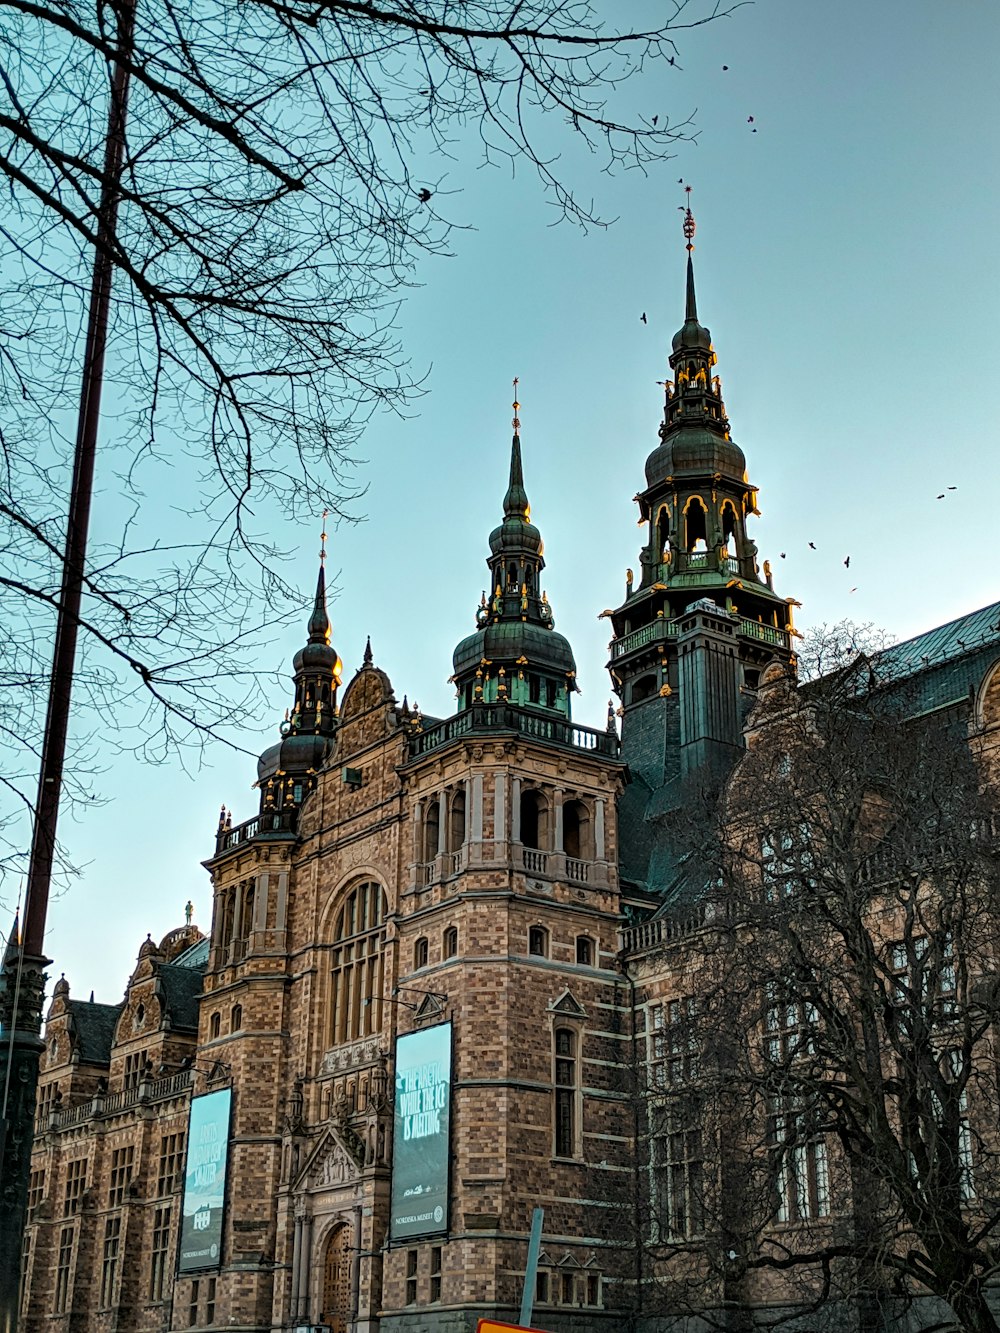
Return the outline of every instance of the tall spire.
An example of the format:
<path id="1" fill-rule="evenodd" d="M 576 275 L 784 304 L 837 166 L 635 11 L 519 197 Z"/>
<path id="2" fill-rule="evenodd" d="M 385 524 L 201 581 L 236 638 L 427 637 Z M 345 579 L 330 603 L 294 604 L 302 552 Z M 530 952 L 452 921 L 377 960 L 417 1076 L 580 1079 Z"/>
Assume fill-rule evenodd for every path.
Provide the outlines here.
<path id="1" fill-rule="evenodd" d="M 332 630 L 327 609 L 326 600 L 325 569 L 327 534 L 325 528 L 329 510 L 323 510 L 323 528 L 321 538 L 320 562 L 313 608 L 308 625 L 308 643 L 330 645 Z"/>
<path id="2" fill-rule="evenodd" d="M 514 397 L 513 407 L 514 413 L 512 424 L 514 434 L 512 440 L 509 485 L 504 498 L 504 518 L 521 518 L 527 521 L 530 517 L 530 506 L 524 486 L 521 455 L 519 410 L 520 406 L 517 396 L 519 378 L 515 377 L 513 381 Z"/>

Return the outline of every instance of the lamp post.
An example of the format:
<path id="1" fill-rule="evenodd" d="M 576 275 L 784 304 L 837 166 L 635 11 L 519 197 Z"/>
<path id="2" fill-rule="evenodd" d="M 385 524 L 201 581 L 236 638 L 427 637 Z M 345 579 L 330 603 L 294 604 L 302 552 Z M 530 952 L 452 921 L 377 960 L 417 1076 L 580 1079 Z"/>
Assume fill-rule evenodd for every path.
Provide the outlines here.
<path id="1" fill-rule="evenodd" d="M 0 1072 L 3 1094 L 0 1121 L 0 1333 L 13 1333 L 17 1325 L 20 1273 L 40 1052 L 46 959 L 43 954 L 45 922 L 53 868 L 83 586 L 113 273 L 130 70 L 134 38 L 135 0 L 118 0 L 114 5 L 117 27 L 104 162 L 96 221 L 95 245 L 76 441 L 50 685 L 31 847 L 22 932 L 9 941 L 0 978 Z"/>

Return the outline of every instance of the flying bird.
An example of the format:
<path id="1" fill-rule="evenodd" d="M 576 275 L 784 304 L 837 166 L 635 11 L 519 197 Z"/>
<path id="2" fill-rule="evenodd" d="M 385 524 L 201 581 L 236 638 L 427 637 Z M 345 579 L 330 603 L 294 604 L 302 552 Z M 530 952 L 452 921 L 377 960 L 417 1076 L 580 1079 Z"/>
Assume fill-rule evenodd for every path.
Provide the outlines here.
<path id="1" fill-rule="evenodd" d="M 957 490 L 957 486 L 948 486 L 946 489 L 949 491 L 953 491 Z"/>
<path id="2" fill-rule="evenodd" d="M 729 68 L 728 65 L 723 65 L 722 68 L 723 72 L 728 71 Z"/>
<path id="3" fill-rule="evenodd" d="M 781 552 L 780 554 L 780 558 L 784 559 L 786 558 L 786 554 L 785 552 Z"/>
<path id="4" fill-rule="evenodd" d="M 646 313 L 644 311 L 640 317 L 642 324 L 648 324 Z"/>
<path id="5" fill-rule="evenodd" d="M 844 567 L 849 569 L 851 556 L 847 556 L 843 561 Z"/>
<path id="6" fill-rule="evenodd" d="M 942 493 L 935 497 L 939 500 L 946 497 L 945 496 L 945 495 L 946 494 Z"/>
<path id="7" fill-rule="evenodd" d="M 814 543 L 815 542 L 810 541 L 809 540 L 808 545 L 810 549 L 815 550 L 817 549 Z"/>
<path id="8" fill-rule="evenodd" d="M 850 593 L 853 593 L 857 591 L 857 587 L 852 587 L 854 588 L 850 589 Z"/>
<path id="9" fill-rule="evenodd" d="M 420 201 L 426 203 L 432 196 L 432 191 L 426 188 L 422 188 L 418 193 L 418 197 Z"/>
<path id="10" fill-rule="evenodd" d="M 747 124 L 751 124 L 755 121 L 753 120 L 755 119 L 753 115 L 749 115 L 747 119 Z"/>
<path id="11" fill-rule="evenodd" d="M 654 127 L 658 124 L 658 115 L 654 115 L 651 122 Z"/>

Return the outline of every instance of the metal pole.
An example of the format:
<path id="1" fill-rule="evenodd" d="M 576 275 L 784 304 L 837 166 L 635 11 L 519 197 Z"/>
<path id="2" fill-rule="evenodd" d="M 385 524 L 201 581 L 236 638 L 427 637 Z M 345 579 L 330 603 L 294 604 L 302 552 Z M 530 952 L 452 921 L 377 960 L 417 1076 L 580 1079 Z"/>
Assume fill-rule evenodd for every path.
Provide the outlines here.
<path id="1" fill-rule="evenodd" d="M 104 165 L 97 216 L 97 230 L 61 588 L 30 858 L 23 930 L 18 948 L 8 948 L 0 981 L 0 1024 L 4 1080 L 12 1090 L 4 1111 L 3 1156 L 0 1162 L 0 1333 L 15 1331 L 38 1072 L 44 984 L 44 931 L 52 874 L 84 577 L 113 271 L 112 249 L 115 244 L 129 80 L 134 34 L 135 0 L 120 0 L 113 4 L 117 26 L 117 52 L 113 65 Z M 14 999 L 18 969 L 21 975 L 17 1004 Z"/>
<path id="2" fill-rule="evenodd" d="M 544 1208 L 536 1207 L 533 1212 L 519 1322 L 522 1328 L 530 1328 L 536 1286 L 544 1213 Z"/>

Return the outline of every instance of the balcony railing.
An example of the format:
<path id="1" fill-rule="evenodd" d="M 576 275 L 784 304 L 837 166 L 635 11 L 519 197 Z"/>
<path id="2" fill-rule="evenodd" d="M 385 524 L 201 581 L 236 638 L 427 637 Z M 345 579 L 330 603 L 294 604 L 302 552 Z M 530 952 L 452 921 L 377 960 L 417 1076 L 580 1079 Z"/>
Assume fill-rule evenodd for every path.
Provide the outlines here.
<path id="1" fill-rule="evenodd" d="M 495 731 L 510 731 L 563 747 L 590 751 L 615 758 L 619 755 L 619 741 L 615 734 L 575 724 L 559 716 L 551 716 L 506 704 L 483 704 L 477 703 L 453 717 L 412 735 L 409 742 L 411 759 L 426 754 L 456 739 L 475 733 Z"/>
<path id="2" fill-rule="evenodd" d="M 526 872 L 545 875 L 548 861 L 548 853 L 524 847 L 523 852 L 523 862 Z"/>
<path id="3" fill-rule="evenodd" d="M 568 857 L 566 859 L 566 872 L 567 878 L 575 882 L 584 883 L 588 881 L 590 876 L 590 862 Z"/>
<path id="4" fill-rule="evenodd" d="M 216 855 L 221 854 L 259 837 L 286 834 L 294 832 L 297 822 L 298 808 L 290 806 L 284 809 L 271 811 L 252 818 L 237 826 L 220 829 L 217 834 Z"/>
<path id="5" fill-rule="evenodd" d="M 184 1095 L 190 1090 L 195 1076 L 195 1070 L 187 1069 L 155 1079 L 143 1079 L 135 1086 L 112 1093 L 98 1094 L 72 1107 L 52 1113 L 42 1113 L 36 1117 L 36 1134 L 42 1134 L 50 1129 L 61 1130 L 74 1127 L 92 1118 L 111 1116 L 136 1105 L 158 1102 Z"/>
<path id="6" fill-rule="evenodd" d="M 658 618 L 652 622 L 613 641 L 611 647 L 612 657 L 617 658 L 652 643 L 678 636 L 679 619 Z M 743 636 L 786 649 L 790 648 L 788 631 L 742 617 L 739 631 Z"/>

